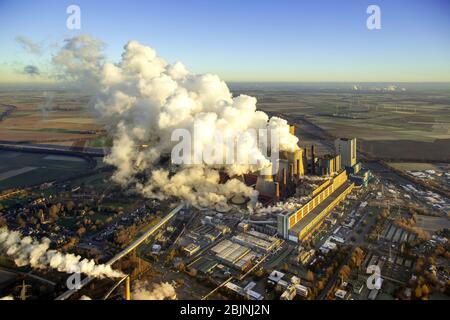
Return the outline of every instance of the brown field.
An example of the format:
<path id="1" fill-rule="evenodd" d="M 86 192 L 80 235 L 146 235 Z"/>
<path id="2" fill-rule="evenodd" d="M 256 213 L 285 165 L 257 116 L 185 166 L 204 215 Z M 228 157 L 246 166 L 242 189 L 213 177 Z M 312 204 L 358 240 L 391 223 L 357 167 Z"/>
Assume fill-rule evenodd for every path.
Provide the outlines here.
<path id="1" fill-rule="evenodd" d="M 96 139 L 98 134 L 85 132 L 100 129 L 91 113 L 87 108 L 88 98 L 78 93 L 71 93 L 63 91 L 54 91 L 50 92 L 40 91 L 5 91 L 0 93 L 0 103 L 5 109 L 4 105 L 13 105 L 18 108 L 0 122 L 0 140 L 40 143 L 45 143 L 65 145 L 75 145 L 79 146 L 84 145 L 90 140 Z"/>

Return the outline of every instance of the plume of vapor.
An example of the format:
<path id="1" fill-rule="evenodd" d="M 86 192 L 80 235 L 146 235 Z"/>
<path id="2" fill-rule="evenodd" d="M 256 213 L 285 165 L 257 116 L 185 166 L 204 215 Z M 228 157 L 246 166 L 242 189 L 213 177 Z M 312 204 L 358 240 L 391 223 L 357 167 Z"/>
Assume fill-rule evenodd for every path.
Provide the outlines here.
<path id="1" fill-rule="evenodd" d="M 84 295 L 82 296 L 81 296 L 79 300 L 91 300 L 93 299 L 88 296 Z"/>
<path id="2" fill-rule="evenodd" d="M 291 212 L 299 209 L 306 203 L 311 199 L 307 196 L 297 198 L 290 198 L 285 201 L 276 203 L 277 204 L 266 206 L 264 207 L 261 203 L 257 203 L 257 204 L 253 210 L 253 212 L 257 215 L 277 213 L 284 212 Z"/>
<path id="3" fill-rule="evenodd" d="M 42 47 L 38 44 L 32 41 L 32 40 L 25 36 L 21 35 L 15 37 L 16 42 L 20 44 L 24 50 L 25 49 L 28 52 L 33 54 L 40 55 L 42 54 Z"/>
<path id="4" fill-rule="evenodd" d="M 158 284 L 150 285 L 146 282 L 135 282 L 133 291 L 131 295 L 132 300 L 160 300 L 171 299 L 176 296 L 176 292 L 174 288 L 171 284 L 167 282 L 163 282 Z"/>
<path id="5" fill-rule="evenodd" d="M 23 72 L 25 74 L 31 76 L 36 76 L 40 75 L 40 71 L 38 67 L 34 65 L 28 65 L 24 67 Z"/>
<path id="6" fill-rule="evenodd" d="M 147 197 L 154 198 L 177 197 L 190 202 L 193 206 L 226 208 L 231 197 L 238 194 L 254 199 L 257 195 L 254 190 L 235 177 L 250 172 L 256 172 L 270 165 L 270 160 L 260 147 L 257 137 L 248 134 L 249 130 L 262 129 L 279 134 L 280 151 L 293 151 L 298 149 L 298 139 L 290 133 L 287 121 L 277 117 L 269 118 L 267 114 L 256 109 L 256 98 L 245 95 L 234 97 L 225 83 L 215 74 L 195 74 L 188 71 L 182 63 L 169 64 L 157 55 L 154 49 L 132 40 L 125 45 L 121 60 L 117 63 L 106 62 L 101 52 L 103 43 L 86 36 L 78 36 L 67 40 L 65 45 L 53 60 L 68 78 L 87 84 L 95 97 L 93 103 L 100 120 L 113 136 L 113 146 L 105 161 L 117 168 L 112 179 L 125 186 L 132 186 Z M 213 145 L 225 155 L 239 154 L 250 160 L 248 164 L 239 162 L 234 158 L 232 163 L 220 164 L 180 165 L 170 171 L 166 168 L 158 168 L 158 162 L 162 154 L 170 154 L 176 142 L 170 140 L 174 129 L 185 129 L 193 134 L 195 151 L 201 154 Z M 236 146 L 214 140 L 218 136 L 233 139 L 240 136 L 244 142 Z M 227 173 L 231 178 L 226 184 L 219 183 L 219 171 Z M 149 148 L 140 148 L 143 144 Z"/>
<path id="7" fill-rule="evenodd" d="M 48 114 L 51 110 L 53 106 L 54 93 L 45 91 L 43 95 L 45 99 L 45 102 L 39 106 L 40 110 L 41 110 L 43 119 L 46 120 L 48 116 Z"/>
<path id="8" fill-rule="evenodd" d="M 9 296 L 1 297 L 0 300 L 14 300 L 14 297 L 10 295 Z"/>
<path id="9" fill-rule="evenodd" d="M 40 241 L 35 240 L 28 236 L 23 238 L 19 231 L 10 231 L 5 227 L 0 228 L 0 250 L 13 259 L 16 265 L 20 267 L 29 265 L 33 268 L 40 269 L 46 269 L 50 268 L 55 269 L 61 272 L 72 273 L 82 273 L 89 276 L 99 278 L 103 278 L 107 277 L 114 278 L 124 276 L 121 272 L 112 269 L 110 265 L 96 264 L 94 260 L 84 259 L 79 256 L 72 254 L 66 254 L 53 250 L 49 249 L 50 243 L 50 239 L 44 238 Z"/>

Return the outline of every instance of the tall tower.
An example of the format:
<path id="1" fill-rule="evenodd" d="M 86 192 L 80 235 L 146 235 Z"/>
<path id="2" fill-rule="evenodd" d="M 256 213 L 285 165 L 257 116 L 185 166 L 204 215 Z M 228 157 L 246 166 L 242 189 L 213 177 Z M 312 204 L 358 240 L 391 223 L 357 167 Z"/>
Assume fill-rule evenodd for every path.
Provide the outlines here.
<path id="1" fill-rule="evenodd" d="M 349 139 L 345 138 L 340 138 L 335 140 L 335 150 L 337 154 L 341 155 L 341 161 L 343 166 L 349 167 L 353 167 L 356 163 L 356 138 Z"/>

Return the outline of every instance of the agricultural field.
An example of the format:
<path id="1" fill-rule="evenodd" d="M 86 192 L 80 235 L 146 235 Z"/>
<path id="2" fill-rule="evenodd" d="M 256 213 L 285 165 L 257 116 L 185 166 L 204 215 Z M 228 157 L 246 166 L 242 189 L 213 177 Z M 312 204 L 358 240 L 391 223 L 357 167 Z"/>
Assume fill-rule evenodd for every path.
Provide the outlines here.
<path id="1" fill-rule="evenodd" d="M 369 87 L 364 90 L 354 90 L 351 84 L 310 85 L 252 84 L 233 84 L 235 94 L 246 94 L 256 96 L 258 100 L 258 107 L 262 110 L 286 115 L 288 120 L 298 117 L 304 117 L 334 136 L 339 137 L 356 137 L 359 141 L 359 146 L 362 150 L 379 158 L 424 161 L 430 160 L 448 162 L 450 157 L 450 86 L 416 85 L 393 91 L 377 87 Z"/>
<path id="2" fill-rule="evenodd" d="M 103 141 L 103 131 L 96 121 L 91 110 L 88 106 L 90 98 L 77 92 L 60 90 L 44 91 L 22 90 L 8 91 L 3 88 L 0 92 L 0 115 L 5 114 L 0 119 L 0 140 L 7 141 L 53 144 L 82 147 L 87 146 L 92 146 L 91 141 L 98 141 L 93 145 L 102 146 L 110 140 Z M 7 108 L 14 108 L 6 114 Z"/>
<path id="3" fill-rule="evenodd" d="M 441 165 L 432 163 L 424 163 L 404 162 L 394 162 L 388 164 L 398 170 L 409 171 L 418 171 L 433 170 L 439 172 L 444 172 L 444 168 L 442 168 L 447 166 L 444 164 Z"/>
<path id="4" fill-rule="evenodd" d="M 23 187 L 61 179 L 70 177 L 77 174 L 80 174 L 89 170 L 89 164 L 82 158 L 76 157 L 22 152 L 0 151 L 0 191 L 8 189 Z"/>

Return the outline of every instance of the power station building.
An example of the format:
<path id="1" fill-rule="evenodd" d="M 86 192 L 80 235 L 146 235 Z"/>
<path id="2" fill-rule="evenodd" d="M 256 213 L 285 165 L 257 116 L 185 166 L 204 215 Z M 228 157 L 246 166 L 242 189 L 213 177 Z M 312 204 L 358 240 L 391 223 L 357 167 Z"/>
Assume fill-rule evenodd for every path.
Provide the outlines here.
<path id="1" fill-rule="evenodd" d="M 349 139 L 345 138 L 340 138 L 335 140 L 335 150 L 337 154 L 341 155 L 341 157 L 342 165 L 346 167 L 353 167 L 356 163 L 357 162 L 356 157 L 356 138 Z"/>
<path id="2" fill-rule="evenodd" d="M 280 213 L 277 217 L 277 232 L 282 237 L 296 242 L 304 240 L 310 236 L 314 230 L 316 230 L 331 212 L 333 208 L 349 194 L 354 186 L 348 179 L 346 171 L 342 171 L 335 177 L 324 182 L 312 192 L 310 201 L 309 201 L 296 211 Z"/>
<path id="3" fill-rule="evenodd" d="M 342 167 L 341 159 L 341 155 L 340 154 L 334 155 L 328 155 L 330 154 L 322 156 L 318 160 L 317 167 L 318 171 L 317 174 L 322 175 L 333 175 L 341 171 Z"/>
<path id="4" fill-rule="evenodd" d="M 256 181 L 256 189 L 261 196 L 270 198 L 276 201 L 291 195 L 295 192 L 295 182 L 304 175 L 305 171 L 304 162 L 304 150 L 300 148 L 293 152 L 280 152 L 280 159 L 275 163 L 276 167 L 270 166 L 262 170 L 259 174 Z"/>

